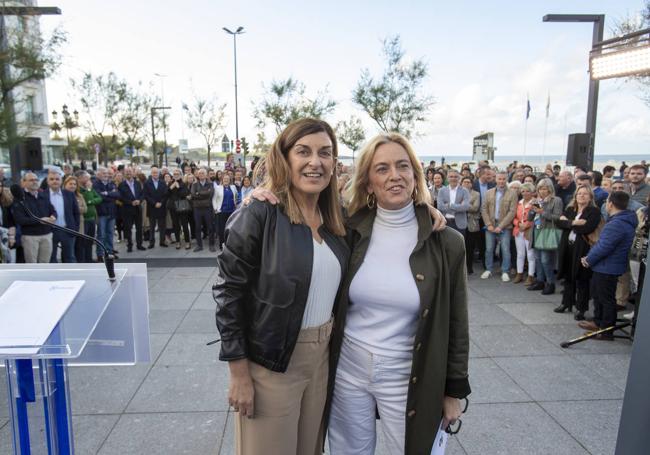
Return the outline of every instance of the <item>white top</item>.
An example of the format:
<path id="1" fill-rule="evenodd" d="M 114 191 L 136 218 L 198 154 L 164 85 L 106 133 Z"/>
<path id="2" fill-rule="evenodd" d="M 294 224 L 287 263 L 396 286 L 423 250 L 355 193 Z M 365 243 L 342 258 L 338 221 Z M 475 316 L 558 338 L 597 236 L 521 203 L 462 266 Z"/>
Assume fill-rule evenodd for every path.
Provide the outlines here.
<path id="1" fill-rule="evenodd" d="M 349 290 L 350 304 L 345 329 L 345 335 L 372 353 L 396 357 L 402 357 L 411 355 L 417 324 L 420 302 L 420 297 L 410 265 L 409 259 L 417 242 L 418 228 L 413 203 L 400 210 L 386 210 L 378 207 L 369 245 L 364 261 L 352 281 Z"/>
<path id="2" fill-rule="evenodd" d="M 324 240 L 320 243 L 313 239 L 313 258 L 311 279 L 305 311 L 303 317 L 301 328 L 317 327 L 324 324 L 329 321 L 332 316 L 332 310 L 341 279 L 341 267 L 340 262 Z"/>
<path id="3" fill-rule="evenodd" d="M 449 188 L 449 204 L 455 204 L 457 195 L 458 185 L 454 188 L 451 187 L 451 185 L 447 188 Z M 447 212 L 445 215 L 446 218 L 451 219 L 455 219 L 455 213 L 453 212 Z"/>
<path id="4" fill-rule="evenodd" d="M 572 229 L 569 234 L 568 239 L 571 243 L 575 242 L 577 236 L 574 230 Z M 582 212 L 578 212 L 576 215 L 575 219 L 580 219 Z"/>

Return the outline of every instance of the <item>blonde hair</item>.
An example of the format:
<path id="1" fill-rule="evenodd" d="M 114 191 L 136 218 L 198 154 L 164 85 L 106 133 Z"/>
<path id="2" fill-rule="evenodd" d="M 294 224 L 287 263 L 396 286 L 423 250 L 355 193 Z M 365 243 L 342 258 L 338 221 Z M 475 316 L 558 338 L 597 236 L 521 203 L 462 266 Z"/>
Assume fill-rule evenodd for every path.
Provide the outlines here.
<path id="1" fill-rule="evenodd" d="M 303 224 L 305 220 L 298 204 L 292 192 L 291 170 L 287 156 L 291 148 L 303 137 L 312 134 L 324 133 L 328 135 L 331 141 L 335 168 L 338 151 L 336 136 L 331 126 L 325 121 L 312 118 L 303 118 L 290 123 L 278 136 L 267 154 L 255 167 L 265 171 L 261 187 L 268 189 L 277 196 L 285 213 L 293 224 Z M 332 172 L 328 186 L 319 194 L 318 203 L 323 219 L 323 223 L 329 231 L 337 235 L 344 236 L 345 230 L 339 197 L 336 173 Z"/>
<path id="2" fill-rule="evenodd" d="M 573 195 L 571 200 L 567 206 L 567 208 L 570 207 L 577 209 L 578 206 L 577 201 L 577 196 L 576 198 L 578 191 L 579 191 L 583 189 L 587 190 L 590 196 L 590 202 L 586 205 L 591 206 L 596 206 L 595 201 L 595 196 L 592 189 L 590 185 L 585 185 L 577 188 Z"/>
<path id="3" fill-rule="evenodd" d="M 346 199 L 349 201 L 348 206 L 348 214 L 352 215 L 367 205 L 369 194 L 367 189 L 369 182 L 369 177 L 371 165 L 377 150 L 382 145 L 392 143 L 400 145 L 406 152 L 409 158 L 414 175 L 415 185 L 413 200 L 416 205 L 430 203 L 431 199 L 427 186 L 424 171 L 413 148 L 405 137 L 397 133 L 383 133 L 376 136 L 367 143 L 361 150 L 356 166 L 356 170 L 350 183 Z"/>
<path id="4" fill-rule="evenodd" d="M 554 197 L 555 195 L 555 189 L 552 181 L 548 178 L 543 178 L 538 181 L 538 182 L 536 186 L 536 190 L 539 192 L 540 187 L 544 187 L 548 189 L 549 193 L 550 194 L 546 197 Z"/>

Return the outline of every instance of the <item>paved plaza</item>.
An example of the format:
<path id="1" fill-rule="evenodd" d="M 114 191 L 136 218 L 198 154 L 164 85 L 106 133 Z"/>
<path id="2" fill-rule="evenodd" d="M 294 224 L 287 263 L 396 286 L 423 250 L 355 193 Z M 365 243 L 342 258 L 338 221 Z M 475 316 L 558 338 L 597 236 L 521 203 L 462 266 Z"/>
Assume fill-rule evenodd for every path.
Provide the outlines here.
<path id="1" fill-rule="evenodd" d="M 561 295 L 547 296 L 495 278 L 485 281 L 475 275 L 469 279 L 469 300 L 471 341 L 470 380 L 473 391 L 468 412 L 463 418 L 462 431 L 450 440 L 449 455 L 537 454 L 562 455 L 613 454 L 615 445 L 632 344 L 621 339 L 615 342 L 591 341 L 565 349 L 559 347 L 560 342 L 581 334 L 571 315 L 552 313 Z M 129 367 L 82 367 L 70 369 L 70 383 L 77 454 L 127 455 L 158 454 L 233 454 L 233 416 L 227 405 L 227 365 L 217 360 L 218 345 L 205 346 L 217 336 L 211 287 L 215 277 L 215 254 L 205 251 L 200 254 L 157 247 L 153 250 L 121 255 L 131 261 L 140 258 L 149 263 L 150 317 L 152 364 Z M 11 453 L 4 373 L 0 368 L 0 454 Z"/>

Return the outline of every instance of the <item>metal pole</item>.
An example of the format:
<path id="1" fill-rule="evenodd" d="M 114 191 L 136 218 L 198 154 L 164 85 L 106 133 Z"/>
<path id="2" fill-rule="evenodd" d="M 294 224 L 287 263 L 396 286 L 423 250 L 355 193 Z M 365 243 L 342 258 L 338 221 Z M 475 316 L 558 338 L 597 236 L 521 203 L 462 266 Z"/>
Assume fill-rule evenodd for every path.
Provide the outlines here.
<path id="1" fill-rule="evenodd" d="M 17 128 L 15 116 L 13 91 L 9 91 L 6 96 L 5 103 L 3 107 L 8 119 L 6 135 L 9 144 L 11 172 L 13 183 L 19 183 L 21 178 L 20 172 L 23 166 L 20 150 L 20 144 L 13 143 L 17 136 Z M 0 52 L 6 54 L 9 46 L 4 15 L 0 15 Z M 2 68 L 2 75 L 5 80 L 11 79 L 11 71 L 9 63 L 5 63 Z"/>
<path id="2" fill-rule="evenodd" d="M 239 141 L 238 122 L 238 95 L 237 72 L 237 56 L 236 39 L 237 33 L 233 34 L 234 52 L 234 66 L 235 88 L 235 117 L 236 137 L 236 141 Z M 243 159 L 244 168 L 246 165 L 246 158 L 244 154 Z"/>
<path id="3" fill-rule="evenodd" d="M 597 115 L 597 109 L 599 90 L 599 81 L 590 78 L 588 96 L 588 102 L 586 122 L 586 131 L 590 136 L 590 159 L 588 160 L 590 169 L 586 169 L 588 171 L 592 170 L 595 145 L 595 138 Z M 594 21 L 592 39 L 592 47 L 603 40 L 604 30 L 604 15 L 600 15 L 597 20 Z"/>
<path id="4" fill-rule="evenodd" d="M 155 165 L 156 161 L 156 141 L 155 134 L 154 113 L 154 108 L 151 108 L 151 117 L 152 137 L 152 161 Z"/>

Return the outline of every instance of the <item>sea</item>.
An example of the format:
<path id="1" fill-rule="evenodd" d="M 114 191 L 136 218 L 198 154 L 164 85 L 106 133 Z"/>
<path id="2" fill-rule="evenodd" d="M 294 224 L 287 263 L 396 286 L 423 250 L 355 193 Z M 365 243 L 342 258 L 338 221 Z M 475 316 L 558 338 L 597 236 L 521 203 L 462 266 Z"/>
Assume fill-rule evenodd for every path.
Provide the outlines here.
<path id="1" fill-rule="evenodd" d="M 527 156 L 501 155 L 495 154 L 493 164 L 501 168 L 506 166 L 516 160 L 520 163 L 530 165 L 537 169 L 542 170 L 547 163 L 555 164 L 559 164 L 564 167 L 566 159 L 566 155 L 545 155 L 543 159 L 541 155 L 533 155 Z M 601 169 L 607 165 L 611 165 L 618 169 L 624 161 L 628 165 L 638 164 L 643 160 L 650 161 L 650 155 L 634 154 L 596 154 L 594 158 L 594 169 Z M 432 160 L 436 162 L 436 165 L 440 165 L 443 159 L 446 164 L 453 165 L 459 165 L 463 163 L 472 161 L 471 155 L 462 156 L 462 155 L 445 156 L 439 155 L 419 155 L 418 157 L 426 166 Z M 340 159 L 344 164 L 352 164 L 352 156 L 341 156 Z"/>

